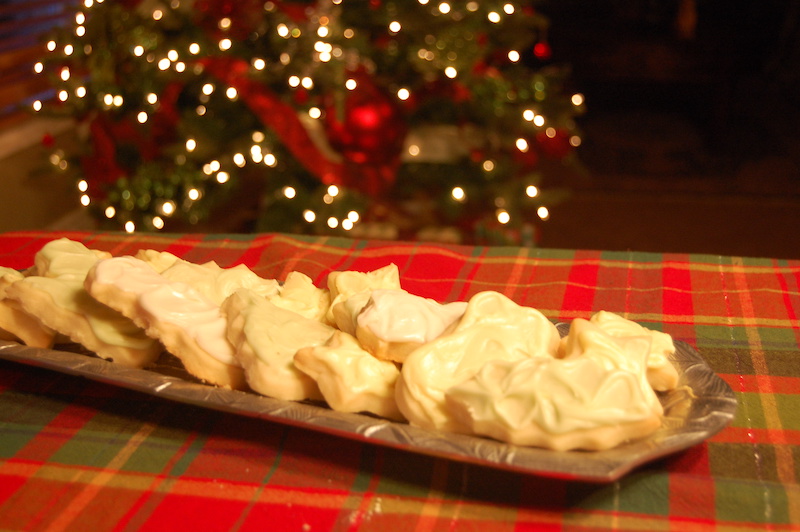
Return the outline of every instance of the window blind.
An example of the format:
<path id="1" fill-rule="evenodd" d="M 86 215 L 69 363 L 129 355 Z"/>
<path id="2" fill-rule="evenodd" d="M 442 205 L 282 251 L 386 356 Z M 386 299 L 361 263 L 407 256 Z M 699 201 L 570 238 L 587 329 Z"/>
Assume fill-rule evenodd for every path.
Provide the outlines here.
<path id="1" fill-rule="evenodd" d="M 0 0 L 0 118 L 5 119 L 19 111 L 36 98 L 41 98 L 48 90 L 48 82 L 44 76 L 36 75 L 33 70 L 33 64 L 45 55 L 45 35 L 56 26 L 67 23 L 74 12 L 72 7 L 77 5 L 77 0 Z"/>

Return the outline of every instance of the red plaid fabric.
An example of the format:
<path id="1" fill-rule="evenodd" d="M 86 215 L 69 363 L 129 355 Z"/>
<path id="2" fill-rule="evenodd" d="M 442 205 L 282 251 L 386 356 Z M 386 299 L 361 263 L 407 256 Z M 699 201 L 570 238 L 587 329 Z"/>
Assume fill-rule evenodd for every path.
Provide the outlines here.
<path id="1" fill-rule="evenodd" d="M 243 263 L 264 277 L 284 278 L 290 271 L 301 270 L 321 285 L 331 270 L 371 270 L 392 262 L 398 265 L 406 290 L 442 301 L 463 300 L 482 290 L 498 290 L 520 303 L 538 308 L 556 322 L 587 316 L 598 310 L 610 310 L 692 344 L 735 392 L 740 406 L 731 426 L 701 445 L 645 466 L 613 483 L 599 485 L 513 473 L 365 444 L 307 430 L 174 403 L 92 381 L 4 361 L 0 362 L 0 529 L 5 530 L 387 530 L 697 530 L 800 530 L 800 261 L 695 255 L 533 249 L 509 247 L 468 247 L 280 235 L 130 235 L 114 233 L 17 232 L 0 235 L 0 265 L 24 270 L 45 241 L 65 236 L 121 256 L 144 248 L 166 250 L 195 262 L 214 260 L 223 267 Z"/>

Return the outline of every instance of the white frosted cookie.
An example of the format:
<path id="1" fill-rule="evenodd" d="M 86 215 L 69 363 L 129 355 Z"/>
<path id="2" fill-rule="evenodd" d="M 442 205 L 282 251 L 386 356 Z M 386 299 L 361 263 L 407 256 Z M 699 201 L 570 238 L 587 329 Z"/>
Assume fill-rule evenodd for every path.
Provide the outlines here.
<path id="1" fill-rule="evenodd" d="M 520 306 L 499 292 L 481 292 L 472 297 L 463 316 L 453 331 L 416 349 L 405 359 L 396 388 L 398 407 L 411 424 L 426 428 L 468 433 L 472 431 L 454 418 L 445 405 L 445 391 L 473 377 L 484 364 L 492 360 L 517 360 L 534 357 L 554 358 L 560 338 L 555 325 L 536 309 Z"/>
<path id="2" fill-rule="evenodd" d="M 129 367 L 141 367 L 152 363 L 163 350 L 158 342 L 150 338 L 128 318 L 91 297 L 84 288 L 84 279 L 87 272 L 105 253 L 90 250 L 78 242 L 61 239 L 48 242 L 35 256 L 35 270 L 38 275 L 30 275 L 9 285 L 6 290 L 7 296 L 17 301 L 25 312 L 40 319 L 43 324 L 78 343 L 101 357 Z"/>
<path id="3" fill-rule="evenodd" d="M 87 290 L 94 298 L 118 310 L 145 330 L 148 335 L 159 340 L 169 352 L 179 358 L 188 372 L 203 381 L 220 386 L 235 389 L 247 389 L 242 368 L 234 356 L 233 348 L 226 338 L 226 322 L 219 305 L 186 283 L 171 281 L 144 262 L 133 257 L 125 256 L 98 261 L 87 275 L 85 285 Z"/>
<path id="4" fill-rule="evenodd" d="M 184 260 L 169 252 L 153 250 L 154 249 L 141 249 L 133 256 L 147 263 L 157 271 L 162 272 L 174 264 Z"/>
<path id="5" fill-rule="evenodd" d="M 263 279 L 242 264 L 229 268 L 223 268 L 213 261 L 201 264 L 195 264 L 187 261 L 179 260 L 161 272 L 164 277 L 170 281 L 184 283 L 190 286 L 218 305 L 239 288 L 246 288 L 264 297 L 277 295 L 279 288 L 279 283 L 273 279 Z"/>
<path id="6" fill-rule="evenodd" d="M 382 289 L 371 291 L 369 300 L 356 319 L 356 337 L 365 349 L 380 359 L 402 363 L 413 350 L 437 338 L 454 326 L 464 313 L 467 306 L 467 302 L 460 302 L 441 304 L 433 300 L 414 295 L 402 290 L 390 290 Z"/>
<path id="7" fill-rule="evenodd" d="M 576 317 L 571 324 L 569 332 L 562 340 L 561 349 L 565 360 L 580 357 L 592 358 L 609 369 L 621 369 L 638 376 L 642 394 L 647 400 L 652 409 L 659 415 L 663 412 L 663 408 L 647 377 L 647 364 L 650 354 L 651 339 L 650 335 L 622 337 L 616 337 L 612 336 L 590 321 Z"/>
<path id="8" fill-rule="evenodd" d="M 397 407 L 395 397 L 395 386 L 399 373 L 397 366 L 390 362 L 378 359 L 363 349 L 355 338 L 348 334 L 337 330 L 325 344 L 299 349 L 294 358 L 295 366 L 314 379 L 317 383 L 325 400 L 333 410 L 345 412 L 367 412 L 391 419 L 402 421 L 403 417 Z"/>
<path id="9" fill-rule="evenodd" d="M 31 347 L 50 348 L 54 344 L 55 331 L 45 325 L 36 317 L 24 311 L 18 302 L 6 296 L 6 288 L 12 284 L 24 278 L 23 274 L 11 268 L 0 267 L 0 339 L 6 340 L 19 341 Z"/>
<path id="10" fill-rule="evenodd" d="M 679 377 L 677 370 L 669 360 L 669 355 L 675 354 L 675 347 L 671 336 L 663 332 L 649 329 L 635 322 L 608 311 L 599 311 L 592 316 L 589 321 L 598 326 L 605 332 L 612 336 L 620 338 L 635 336 L 649 336 L 651 340 L 651 347 L 647 365 L 647 372 L 648 380 L 653 388 L 658 391 L 668 391 L 676 388 Z"/>
<path id="11" fill-rule="evenodd" d="M 243 368 L 248 383 L 254 391 L 274 398 L 286 400 L 323 399 L 315 380 L 297 368 L 293 359 L 299 349 L 322 344 L 328 340 L 335 329 L 317 320 L 306 318 L 294 312 L 281 308 L 249 290 L 242 289 L 235 292 L 223 303 L 222 310 L 227 320 L 227 337 L 234 347 L 236 356 Z"/>
<path id="12" fill-rule="evenodd" d="M 327 315 L 330 305 L 330 294 L 328 290 L 316 287 L 308 276 L 296 271 L 289 273 L 276 294 L 267 296 L 267 300 L 280 307 L 295 312 L 307 318 L 334 325 L 327 321 Z"/>
<path id="13" fill-rule="evenodd" d="M 367 303 L 371 292 L 378 289 L 401 289 L 398 269 L 395 264 L 390 264 L 379 269 L 368 272 L 346 271 L 330 272 L 327 282 L 331 300 L 327 316 L 328 322 L 336 325 L 339 329 L 352 335 L 356 334 L 356 318 Z"/>
<path id="14" fill-rule="evenodd" d="M 448 409 L 476 434 L 518 445 L 541 447 L 559 451 L 576 449 L 589 450 L 609 449 L 626 441 L 647 436 L 660 428 L 661 417 L 652 410 L 639 385 L 640 376 L 620 368 L 610 368 L 590 357 L 563 359 L 539 357 L 513 361 L 494 360 L 486 363 L 475 376 L 447 390 L 445 394 Z"/>

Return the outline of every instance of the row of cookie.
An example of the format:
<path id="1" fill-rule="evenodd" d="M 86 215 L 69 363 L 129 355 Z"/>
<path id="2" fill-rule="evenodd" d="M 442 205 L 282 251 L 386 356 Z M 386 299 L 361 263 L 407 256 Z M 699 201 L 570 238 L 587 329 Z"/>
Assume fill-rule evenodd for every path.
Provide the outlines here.
<path id="1" fill-rule="evenodd" d="M 669 337 L 609 313 L 598 313 L 589 321 L 576 319 L 567 338 L 560 340 L 553 324 L 535 309 L 519 306 L 495 291 L 478 294 L 467 303 L 444 305 L 402 291 L 397 270 L 393 265 L 371 272 L 332 272 L 326 290 L 315 287 L 305 275 L 293 271 L 283 284 L 260 278 L 243 266 L 223 270 L 213 263 L 194 265 L 164 252 L 142 251 L 135 257 L 112 257 L 63 239 L 44 246 L 30 275 L 15 280 L 6 291 L 11 301 L 55 329 L 103 356 L 128 365 L 147 365 L 163 346 L 181 359 L 189 372 L 213 384 L 254 390 L 283 400 L 324 399 L 335 410 L 366 411 L 429 428 L 489 436 L 516 443 L 561 449 L 574 448 L 601 449 L 654 431 L 660 424 L 660 404 L 652 389 L 670 389 L 678 377 L 666 357 L 673 348 Z M 41 283 L 63 285 L 60 289 L 45 289 L 56 308 L 48 308 L 28 285 Z M 112 327 L 98 327 L 98 322 L 113 323 Z"/>

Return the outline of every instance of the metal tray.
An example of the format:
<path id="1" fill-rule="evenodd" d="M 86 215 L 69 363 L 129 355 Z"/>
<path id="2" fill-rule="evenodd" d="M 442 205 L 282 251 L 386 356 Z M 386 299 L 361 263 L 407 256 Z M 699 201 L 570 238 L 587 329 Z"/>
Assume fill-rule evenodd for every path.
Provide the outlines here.
<path id="1" fill-rule="evenodd" d="M 650 437 L 624 444 L 613 449 L 595 452 L 577 451 L 557 452 L 543 449 L 517 446 L 483 438 L 427 430 L 366 415 L 335 412 L 323 405 L 278 400 L 256 394 L 213 387 L 199 382 L 187 373 L 176 358 L 166 354 L 161 357 L 155 366 L 147 369 L 131 369 L 106 361 L 84 351 L 77 345 L 56 346 L 54 350 L 34 348 L 0 340 L 0 358 L 78 376 L 145 393 L 157 397 L 268 421 L 288 424 L 379 445 L 383 445 L 418 453 L 524 473 L 560 478 L 597 482 L 614 481 L 639 466 L 698 444 L 722 430 L 733 418 L 737 401 L 730 387 L 713 372 L 696 350 L 682 342 L 676 342 L 676 352 L 672 359 L 680 374 L 678 389 L 659 396 L 666 412 L 662 427 Z M 559 324 L 560 333 L 565 334 L 569 325 Z"/>

